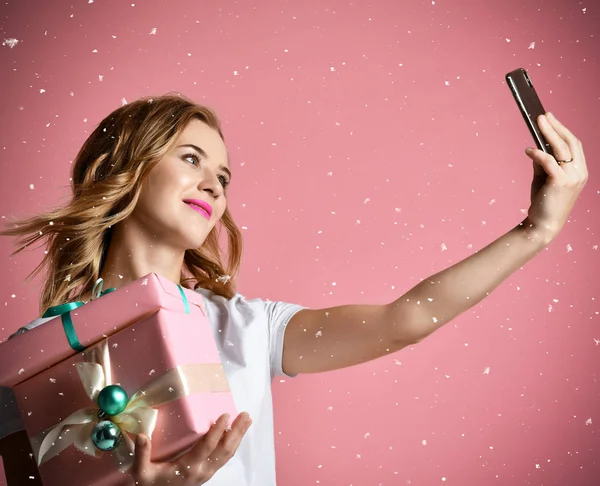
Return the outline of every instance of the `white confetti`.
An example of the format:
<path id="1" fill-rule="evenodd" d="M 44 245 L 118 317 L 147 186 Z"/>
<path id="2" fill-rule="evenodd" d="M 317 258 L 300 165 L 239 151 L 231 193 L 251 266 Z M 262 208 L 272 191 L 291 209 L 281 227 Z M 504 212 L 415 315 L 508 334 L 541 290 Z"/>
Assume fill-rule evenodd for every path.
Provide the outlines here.
<path id="1" fill-rule="evenodd" d="M 30 184 L 29 188 L 32 190 L 34 190 L 34 184 Z"/>
<path id="2" fill-rule="evenodd" d="M 535 47 L 535 42 L 531 42 L 528 48 L 529 49 L 534 49 Z"/>
<path id="3" fill-rule="evenodd" d="M 150 35 L 156 35 L 157 31 L 157 29 L 158 28 L 154 27 L 149 34 Z"/>
<path id="4" fill-rule="evenodd" d="M 7 46 L 12 49 L 13 48 L 19 43 L 19 42 L 20 41 L 15 38 L 7 38 L 9 39 L 5 39 L 3 43 L 3 46 Z"/>

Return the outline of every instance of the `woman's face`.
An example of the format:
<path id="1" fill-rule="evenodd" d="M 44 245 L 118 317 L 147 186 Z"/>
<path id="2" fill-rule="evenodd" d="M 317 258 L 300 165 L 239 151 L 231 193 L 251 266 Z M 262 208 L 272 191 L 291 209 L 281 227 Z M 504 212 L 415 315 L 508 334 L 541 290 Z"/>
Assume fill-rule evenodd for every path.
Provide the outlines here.
<path id="1" fill-rule="evenodd" d="M 157 240 L 176 249 L 183 250 L 199 248 L 215 225 L 221 218 L 226 208 L 226 198 L 224 190 L 230 179 L 226 147 L 218 132 L 199 120 L 192 120 L 181 134 L 171 152 L 165 155 L 151 171 L 144 182 L 136 208 L 127 220 L 127 227 L 141 231 L 146 239 Z"/>

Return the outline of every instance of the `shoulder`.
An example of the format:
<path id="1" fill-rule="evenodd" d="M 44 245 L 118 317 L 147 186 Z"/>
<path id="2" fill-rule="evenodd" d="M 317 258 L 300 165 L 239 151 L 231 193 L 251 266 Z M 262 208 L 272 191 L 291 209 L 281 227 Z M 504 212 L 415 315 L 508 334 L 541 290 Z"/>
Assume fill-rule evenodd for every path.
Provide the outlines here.
<path id="1" fill-rule="evenodd" d="M 205 297 L 205 304 L 209 315 L 217 313 L 221 316 L 226 317 L 232 320 L 253 320 L 257 319 L 264 320 L 270 324 L 274 322 L 286 321 L 299 310 L 304 309 L 301 305 L 285 302 L 259 298 L 248 298 L 242 294 L 236 292 L 232 298 L 228 299 L 222 296 L 215 294 L 209 290 L 200 288 L 195 290 Z"/>

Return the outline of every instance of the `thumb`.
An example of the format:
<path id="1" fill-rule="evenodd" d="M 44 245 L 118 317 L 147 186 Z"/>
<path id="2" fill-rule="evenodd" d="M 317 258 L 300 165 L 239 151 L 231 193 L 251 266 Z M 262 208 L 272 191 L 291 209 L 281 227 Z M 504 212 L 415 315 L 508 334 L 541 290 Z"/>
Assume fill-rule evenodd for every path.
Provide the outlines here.
<path id="1" fill-rule="evenodd" d="M 152 450 L 150 438 L 143 434 L 138 434 L 135 441 L 134 462 L 132 468 L 132 473 L 136 479 L 141 479 L 148 475 L 150 466 L 151 448 Z"/>

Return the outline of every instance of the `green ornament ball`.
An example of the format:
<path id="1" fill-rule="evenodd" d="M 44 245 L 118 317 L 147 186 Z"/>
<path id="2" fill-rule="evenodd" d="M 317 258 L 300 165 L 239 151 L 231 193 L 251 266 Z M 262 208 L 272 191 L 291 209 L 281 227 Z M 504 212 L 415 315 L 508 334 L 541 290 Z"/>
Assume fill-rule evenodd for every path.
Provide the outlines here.
<path id="1" fill-rule="evenodd" d="M 94 428 L 92 434 L 92 441 L 96 448 L 105 452 L 111 451 L 117 448 L 121 441 L 122 437 L 122 433 L 119 427 L 111 421 L 107 420 L 102 420 Z"/>
<path id="2" fill-rule="evenodd" d="M 128 403 L 128 397 L 126 392 L 120 385 L 109 385 L 101 390 L 98 396 L 98 405 L 101 411 L 110 416 L 118 415 L 120 413 L 124 411 Z"/>

